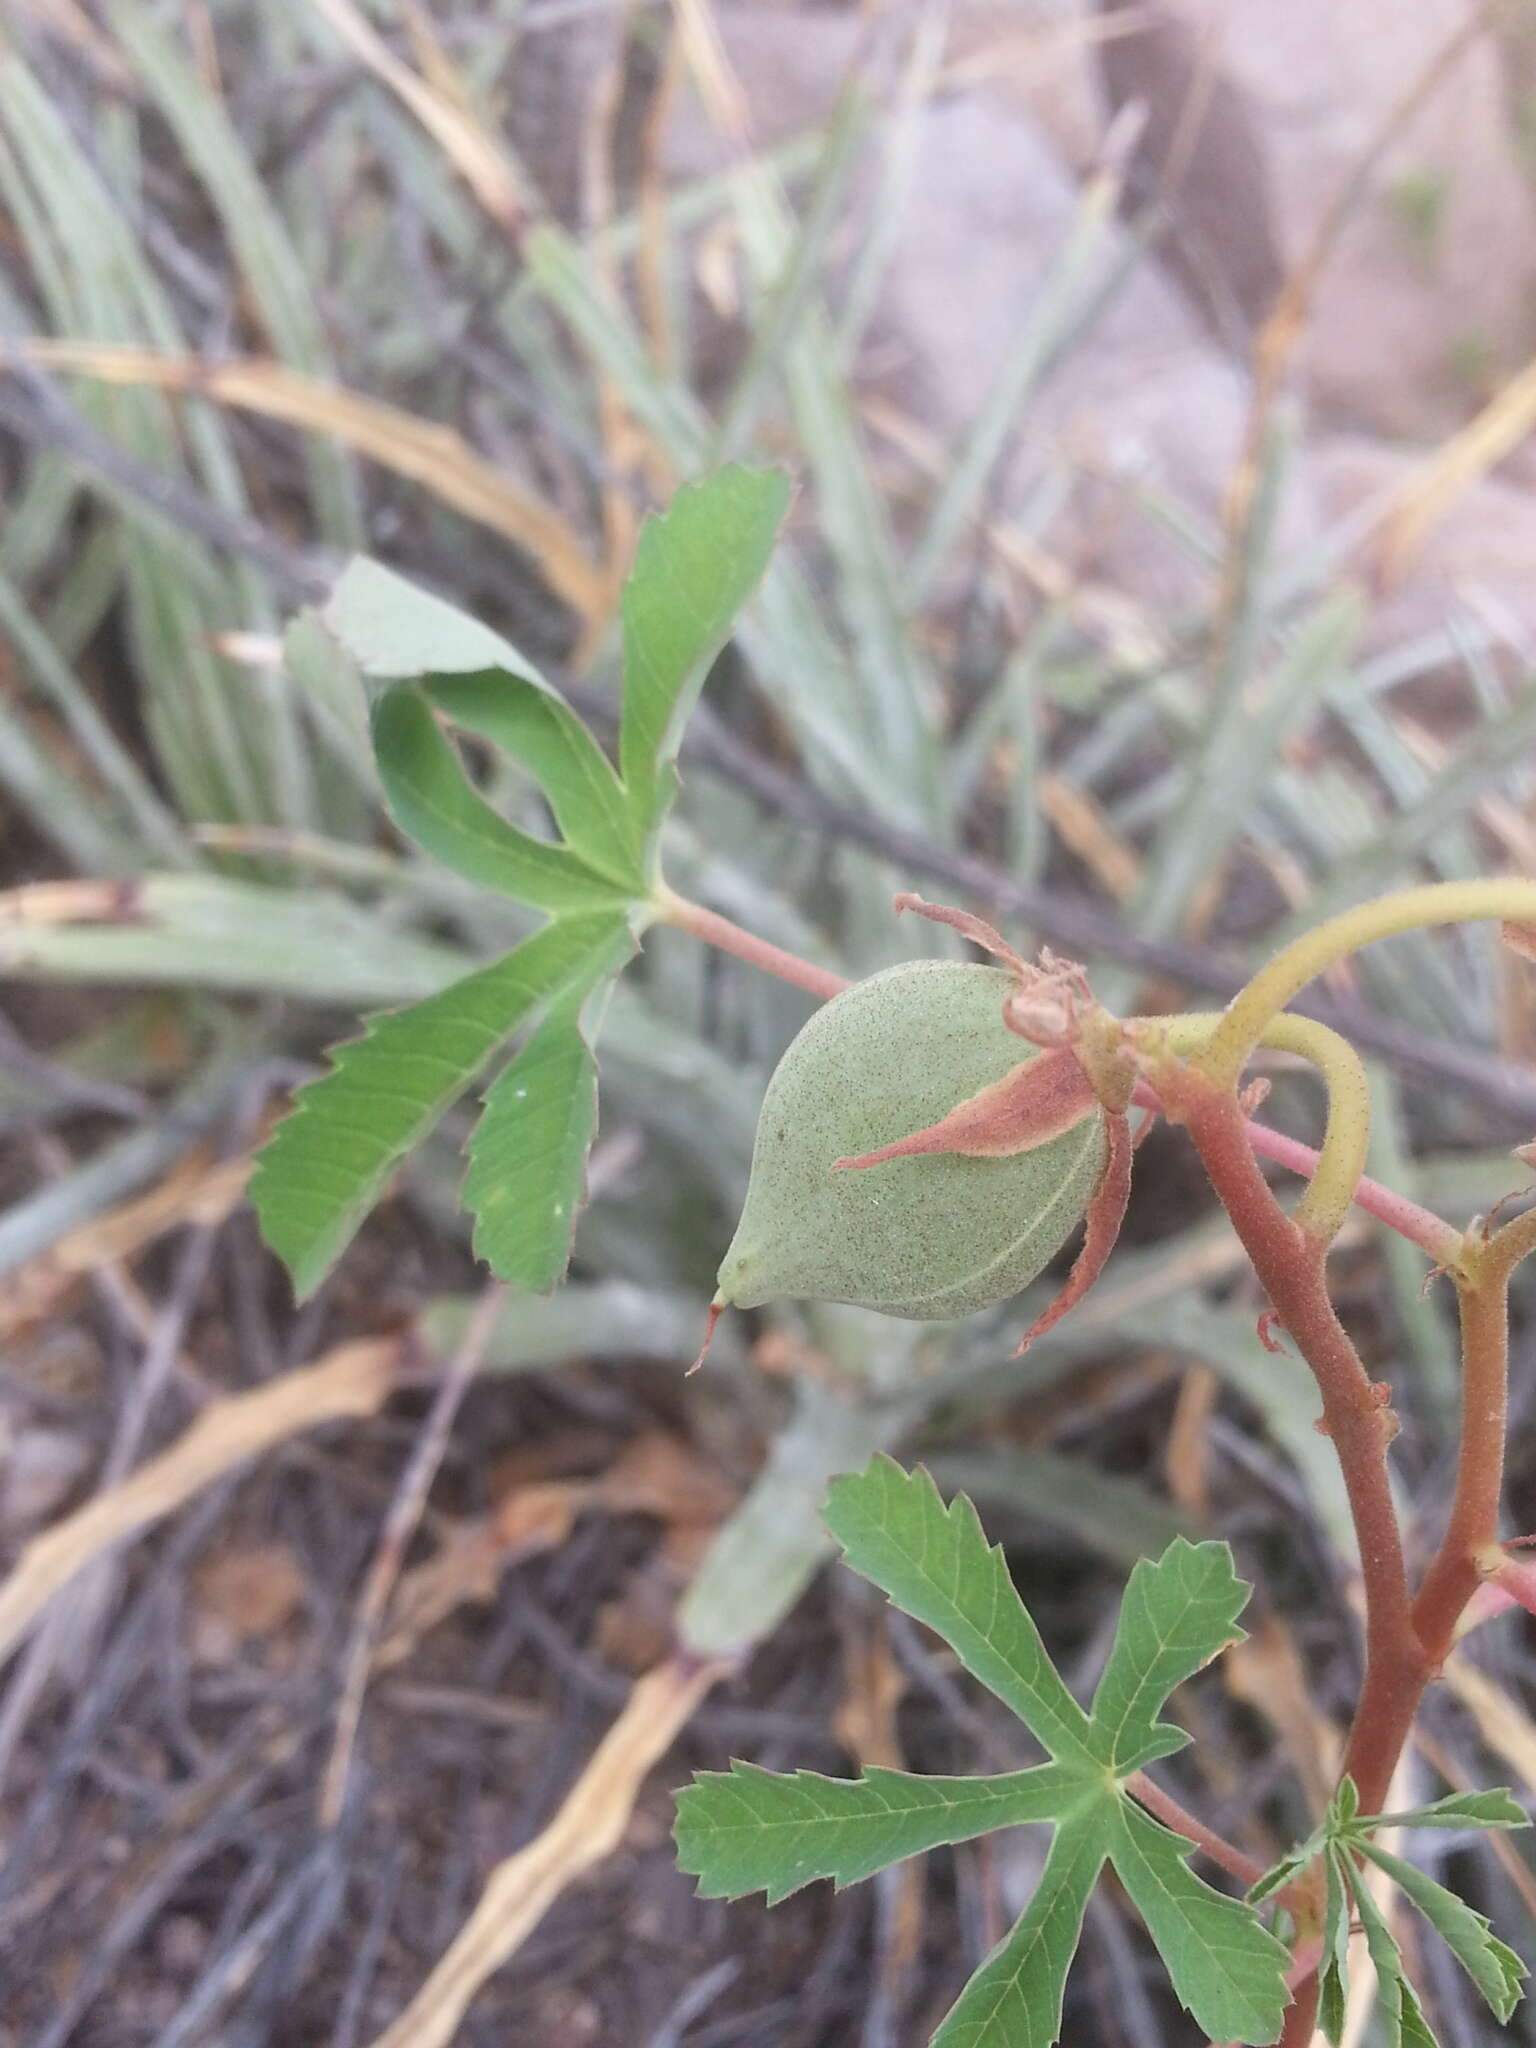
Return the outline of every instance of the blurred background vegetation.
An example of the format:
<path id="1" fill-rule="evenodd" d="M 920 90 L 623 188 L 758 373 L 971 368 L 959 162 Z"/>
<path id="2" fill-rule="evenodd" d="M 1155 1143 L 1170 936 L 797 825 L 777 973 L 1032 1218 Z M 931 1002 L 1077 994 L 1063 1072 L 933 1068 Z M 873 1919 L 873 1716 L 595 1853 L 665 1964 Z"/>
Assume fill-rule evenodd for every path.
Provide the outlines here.
<path id="1" fill-rule="evenodd" d="M 6 2046 L 370 2043 L 406 2010 L 400 2041 L 649 2047 L 917 2043 L 1030 1887 L 1040 1851 L 1027 1832 L 777 1913 L 696 1903 L 670 1866 L 668 1789 L 699 1763 L 997 1769 L 1012 1739 L 921 1633 L 826 1573 L 816 1507 L 825 1478 L 889 1444 L 974 1493 L 1065 1668 L 1091 1682 L 1127 1564 L 1182 1526 L 1227 1536 L 1261 1585 L 1249 1644 L 1177 1703 L 1201 1743 L 1168 1771 L 1186 1803 L 1264 1859 L 1307 1825 L 1359 1675 L 1349 1532 L 1306 1373 L 1257 1340 L 1258 1299 L 1176 1133 L 1145 1147 L 1128 1241 L 1090 1304 L 1021 1362 L 1008 1358 L 1021 1311 L 932 1328 L 790 1307 L 739 1320 L 704 1376 L 682 1382 L 745 1177 L 757 1099 L 807 1000 L 665 931 L 626 978 L 605 1028 L 601 1134 L 570 1286 L 475 1325 L 455 1120 L 423 1150 L 319 1298 L 298 1314 L 240 1199 L 253 1148 L 325 1045 L 508 943 L 516 913 L 431 866 L 383 820 L 353 678 L 307 609 L 362 549 L 479 613 L 547 667 L 600 729 L 615 696 L 615 599 L 644 509 L 725 458 L 780 462 L 798 487 L 788 536 L 691 729 L 666 866 L 674 885 L 813 959 L 860 974 L 948 936 L 890 918 L 891 891 L 914 886 L 1082 958 L 1110 1004 L 1158 1009 L 1219 1000 L 1296 923 L 1410 878 L 1536 870 L 1536 31 L 1530 11 L 1436 0 L 757 4 L 588 0 L 10 0 L 0 12 L 0 1125 L 0 1537 L 59 1593 L 14 1634 L 0 1707 Z M 1462 1220 L 1523 1186 L 1509 1151 L 1536 1127 L 1532 983 L 1477 932 L 1393 941 L 1320 995 L 1372 1061 L 1378 1176 Z M 1341 1306 L 1405 1419 L 1397 1462 L 1415 1551 L 1428 1550 L 1453 1453 L 1447 1312 L 1409 1249 L 1360 1224 L 1334 1258 Z M 1535 1676 L 1521 1621 L 1458 1653 L 1404 1790 L 1536 1779 Z M 1103 1896 L 1069 1997 L 1066 2043 L 1181 2048 L 1190 2038 L 1129 1915 Z M 533 1842 L 552 1859 L 488 1895 L 500 1957 L 461 2023 L 412 2005 L 501 1860 Z M 595 1776 L 585 1770 L 643 1674 L 677 1670 L 676 1643 L 734 1669 Z M 1422 1842 L 1530 1953 L 1536 1886 L 1519 1843 Z M 1536 1523 L 1529 1333 L 1517 1336 L 1513 1516 Z M 1454 2048 L 1487 2038 L 1433 1954 L 1423 1977 Z M 1318 1105 L 1277 1062 L 1268 1116 L 1308 1137 Z"/>

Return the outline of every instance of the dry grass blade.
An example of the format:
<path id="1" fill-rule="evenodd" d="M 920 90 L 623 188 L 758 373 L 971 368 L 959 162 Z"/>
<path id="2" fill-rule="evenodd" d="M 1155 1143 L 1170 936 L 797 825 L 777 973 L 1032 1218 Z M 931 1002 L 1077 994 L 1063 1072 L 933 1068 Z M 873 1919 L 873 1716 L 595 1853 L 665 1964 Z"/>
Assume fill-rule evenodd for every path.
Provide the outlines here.
<path id="1" fill-rule="evenodd" d="M 422 79 L 400 61 L 350 0 L 312 0 L 315 8 L 374 76 L 394 94 L 441 148 L 489 215 L 513 238 L 520 236 L 527 224 L 530 210 L 522 181 L 506 152 L 460 100 Z"/>
<path id="2" fill-rule="evenodd" d="M 82 1568 L 169 1513 L 222 1474 L 301 1431 L 329 1421 L 374 1414 L 394 1384 L 403 1344 L 398 1337 L 342 1344 L 313 1365 L 209 1406 L 177 1441 L 130 1476 L 30 1542 L 0 1589 L 0 1659 L 16 1647 L 51 1598 Z"/>
<path id="3" fill-rule="evenodd" d="M 1172 658 L 1166 632 L 1160 622 L 1132 597 L 1106 582 L 1088 579 L 1016 526 L 989 515 L 979 519 L 976 530 L 997 562 L 1049 605 L 1060 607 L 1085 636 L 1133 674 L 1155 669 Z M 858 394 L 860 420 L 885 441 L 927 481 L 941 487 L 949 469 L 949 452 L 942 440 L 888 395 L 875 391 Z"/>
<path id="4" fill-rule="evenodd" d="M 222 1222 L 240 1200 L 252 1163 L 249 1157 L 218 1163 L 204 1147 L 184 1159 L 153 1189 L 64 1234 L 54 1244 L 0 1278 L 0 1340 L 10 1340 L 56 1311 L 76 1285 L 102 1265 L 131 1259 L 167 1231 L 190 1221 L 207 1227 Z"/>
<path id="5" fill-rule="evenodd" d="M 1536 358 L 1507 382 L 1467 426 L 1449 437 L 1417 474 L 1410 478 L 1387 516 L 1380 560 L 1381 574 L 1390 582 L 1401 576 L 1411 563 L 1430 528 L 1443 516 L 1457 497 L 1518 447 L 1536 428 L 1536 363 Z"/>
<path id="6" fill-rule="evenodd" d="M 1532 1922 L 1536 1924 L 1536 1875 L 1515 1846 L 1511 1837 L 1500 1831 L 1487 1831 L 1481 1838 L 1483 1845 L 1503 1872 L 1521 1900 Z M 1421 1727 L 1415 1731 L 1415 1745 L 1448 1786 L 1455 1792 L 1470 1792 L 1481 1789 L 1481 1784 L 1457 1757 L 1453 1756 L 1432 1736 Z"/>
<path id="7" fill-rule="evenodd" d="M 410 2007 L 374 2043 L 372 2048 L 448 2048 L 470 2003 L 489 1976 L 510 1958 L 566 1886 L 618 1847 L 645 1775 L 665 1752 L 711 1687 L 732 1667 L 722 1661 L 700 1663 L 677 1656 L 639 1679 L 628 1701 L 550 1824 L 524 1849 L 501 1862 L 492 1873 L 475 1908 Z"/>
<path id="8" fill-rule="evenodd" d="M 136 915 L 138 892 L 134 882 L 84 878 L 26 884 L 0 894 L 0 924 L 31 926 L 114 923 L 130 920 Z"/>
<path id="9" fill-rule="evenodd" d="M 1459 1655 L 1448 1660 L 1444 1673 L 1445 1681 L 1471 1715 L 1485 1744 L 1514 1772 L 1528 1791 L 1536 1791 L 1536 1724 L 1512 1696 L 1487 1673 Z"/>
<path id="10" fill-rule="evenodd" d="M 1095 798 L 1057 774 L 1044 774 L 1038 779 L 1037 790 L 1040 807 L 1064 844 L 1079 857 L 1111 895 L 1123 903 L 1133 895 L 1141 878 L 1141 861 L 1135 850 L 1117 835 Z"/>
<path id="11" fill-rule="evenodd" d="M 266 357 L 233 358 L 219 362 L 137 348 L 67 340 L 30 339 L 19 347 L 29 361 L 55 370 L 92 376 L 110 384 L 192 394 L 336 439 L 397 474 L 425 486 L 444 504 L 502 535 L 534 557 L 553 591 L 585 620 L 606 606 L 609 583 L 565 520 L 485 461 L 454 431 L 387 404 L 311 378 Z"/>

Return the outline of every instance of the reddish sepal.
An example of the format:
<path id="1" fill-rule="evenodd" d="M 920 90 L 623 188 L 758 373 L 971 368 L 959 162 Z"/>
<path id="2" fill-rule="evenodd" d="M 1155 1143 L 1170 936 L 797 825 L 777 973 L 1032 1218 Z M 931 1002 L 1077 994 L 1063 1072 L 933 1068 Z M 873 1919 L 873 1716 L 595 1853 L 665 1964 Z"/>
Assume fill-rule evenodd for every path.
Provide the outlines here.
<path id="1" fill-rule="evenodd" d="M 1483 1580 L 1468 1601 L 1457 1621 L 1455 1634 L 1458 1641 L 1481 1624 L 1519 1606 L 1536 1615 L 1536 1563 L 1511 1553 L 1530 1549 L 1536 1542 L 1536 1537 L 1528 1536 L 1509 1540 L 1506 1544 L 1491 1546 L 1479 1555 L 1477 1561 Z"/>
<path id="2" fill-rule="evenodd" d="M 1502 1560 L 1488 1575 L 1484 1589 L 1495 1588 L 1507 1604 L 1520 1606 L 1536 1615 L 1536 1562 L 1528 1557 L 1516 1557 L 1506 1552 Z M 1530 1539 L 1522 1539 L 1522 1544 L 1529 1544 Z"/>
<path id="3" fill-rule="evenodd" d="M 1014 1355 L 1020 1355 L 1040 1336 L 1056 1325 L 1086 1294 L 1098 1278 L 1118 1238 L 1130 1193 L 1132 1148 L 1128 1117 L 1122 1112 L 1105 1114 L 1108 1149 L 1106 1164 L 1086 1216 L 1084 1242 L 1062 1290 L 1025 1333 Z"/>
<path id="4" fill-rule="evenodd" d="M 1006 1157 L 1029 1151 L 1064 1134 L 1102 1107 L 1089 1078 L 1071 1048 L 1059 1048 L 1022 1063 L 1005 1076 L 958 1105 L 938 1122 L 867 1154 L 835 1160 L 834 1169 L 867 1169 L 899 1157 L 935 1153 L 955 1153 L 970 1157 Z"/>

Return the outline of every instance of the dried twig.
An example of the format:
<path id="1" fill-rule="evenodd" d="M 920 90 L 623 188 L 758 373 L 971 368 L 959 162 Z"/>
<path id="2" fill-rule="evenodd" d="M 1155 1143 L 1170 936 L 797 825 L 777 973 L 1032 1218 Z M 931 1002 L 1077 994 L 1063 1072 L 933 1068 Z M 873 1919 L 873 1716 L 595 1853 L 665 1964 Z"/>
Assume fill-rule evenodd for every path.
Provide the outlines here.
<path id="1" fill-rule="evenodd" d="M 494 1282 L 485 1288 L 445 1373 L 390 1506 L 355 1615 L 346 1654 L 332 1747 L 322 1781 L 318 1812 L 321 1827 L 333 1829 L 341 1816 L 370 1665 L 384 1614 L 431 1485 L 444 1454 L 456 1412 L 481 1362 L 508 1290 Z"/>

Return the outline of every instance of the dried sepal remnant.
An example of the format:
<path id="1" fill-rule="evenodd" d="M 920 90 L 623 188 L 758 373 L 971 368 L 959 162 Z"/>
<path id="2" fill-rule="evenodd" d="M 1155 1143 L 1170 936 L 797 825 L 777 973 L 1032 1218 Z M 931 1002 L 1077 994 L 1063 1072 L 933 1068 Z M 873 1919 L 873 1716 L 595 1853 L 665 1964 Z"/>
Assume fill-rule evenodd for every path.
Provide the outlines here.
<path id="1" fill-rule="evenodd" d="M 1119 1235 L 1129 1198 L 1134 1148 L 1125 1112 L 1106 1112 L 1104 1120 L 1108 1143 L 1106 1166 L 1086 1211 L 1084 1241 L 1063 1287 L 1027 1330 L 1017 1346 L 1015 1355 L 1021 1355 L 1039 1338 L 1061 1321 L 1086 1295 L 1098 1279 Z"/>
<path id="2" fill-rule="evenodd" d="M 988 922 L 964 910 L 932 903 L 914 893 L 904 892 L 892 899 L 897 914 L 910 911 L 958 931 L 972 943 L 993 956 L 1014 977 L 1014 985 L 1004 1005 L 1004 1019 L 1010 1029 L 1040 1047 L 1066 1046 L 1080 1040 L 1084 1012 L 1096 1007 L 1083 967 L 1043 949 L 1037 964 L 1026 962 Z"/>

